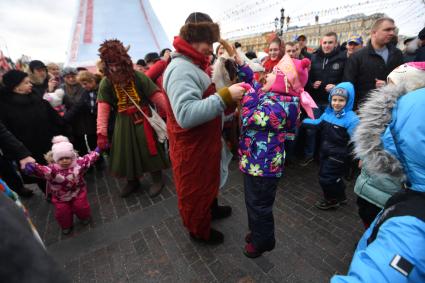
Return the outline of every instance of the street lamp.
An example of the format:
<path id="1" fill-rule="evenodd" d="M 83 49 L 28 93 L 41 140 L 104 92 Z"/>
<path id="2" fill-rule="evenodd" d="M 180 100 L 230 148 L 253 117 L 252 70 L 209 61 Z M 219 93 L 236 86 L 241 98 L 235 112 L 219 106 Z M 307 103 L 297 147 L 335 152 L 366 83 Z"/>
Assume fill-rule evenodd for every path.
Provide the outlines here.
<path id="1" fill-rule="evenodd" d="M 281 12 L 280 23 L 280 29 L 279 36 L 282 36 L 283 35 L 283 31 L 284 21 L 285 20 L 284 16 L 284 12 L 285 10 L 283 8 L 279 11 Z"/>
<path id="2" fill-rule="evenodd" d="M 279 20 L 277 16 L 274 20 L 275 30 L 276 31 L 277 31 L 278 25 Z"/>

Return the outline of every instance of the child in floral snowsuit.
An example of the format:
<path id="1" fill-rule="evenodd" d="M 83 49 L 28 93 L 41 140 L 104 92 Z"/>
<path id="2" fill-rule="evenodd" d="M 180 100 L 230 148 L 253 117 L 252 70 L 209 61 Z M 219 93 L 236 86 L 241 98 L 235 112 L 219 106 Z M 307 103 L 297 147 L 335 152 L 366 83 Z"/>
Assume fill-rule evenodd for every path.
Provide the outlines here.
<path id="1" fill-rule="evenodd" d="M 60 136 L 56 136 L 53 140 L 52 150 L 46 156 L 50 153 L 52 158 L 51 162 L 47 167 L 36 163 L 27 164 L 26 169 L 26 173 L 44 179 L 48 182 L 47 191 L 52 194 L 52 202 L 55 207 L 55 217 L 62 229 L 63 234 L 68 234 L 72 231 L 73 223 L 73 216 L 75 213 L 84 225 L 88 224 L 90 220 L 91 216 L 90 206 L 87 197 L 87 186 L 84 180 L 84 175 L 90 166 L 94 164 L 99 157 L 99 150 L 97 149 L 89 153 L 82 157 L 78 157 L 72 145 L 66 137 Z"/>
<path id="2" fill-rule="evenodd" d="M 266 76 L 266 82 L 261 89 L 257 90 L 250 88 L 244 96 L 241 103 L 242 108 L 241 112 L 242 124 L 239 148 L 240 164 L 240 169 L 244 174 L 244 180 L 245 200 L 247 208 L 249 231 L 245 239 L 247 243 L 243 254 L 252 258 L 260 256 L 263 252 L 272 250 L 275 246 L 274 223 L 272 209 L 275 198 L 277 185 L 283 172 L 283 166 L 285 159 L 285 151 L 284 146 L 285 136 L 288 131 L 294 131 L 297 124 L 300 108 L 300 97 L 288 90 L 289 86 L 288 79 L 282 71 L 277 69 Z M 299 71 L 304 73 L 306 78 L 308 70 L 309 60 L 304 61 L 303 66 L 298 59 L 291 64 L 299 64 Z"/>

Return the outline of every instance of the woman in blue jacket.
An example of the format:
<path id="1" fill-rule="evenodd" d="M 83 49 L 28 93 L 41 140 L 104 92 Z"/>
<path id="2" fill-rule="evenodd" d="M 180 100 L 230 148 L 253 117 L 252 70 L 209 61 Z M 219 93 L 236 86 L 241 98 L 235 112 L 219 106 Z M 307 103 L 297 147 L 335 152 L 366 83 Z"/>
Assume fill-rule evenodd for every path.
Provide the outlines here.
<path id="1" fill-rule="evenodd" d="M 364 157 L 364 165 L 371 174 L 386 174 L 403 178 L 407 187 L 389 199 L 384 208 L 360 240 L 356 250 L 347 276 L 336 276 L 332 278 L 331 283 L 346 282 L 389 282 L 393 283 L 410 282 L 425 282 L 425 143 L 425 90 L 424 86 L 425 78 L 425 63 L 415 63 L 406 66 L 402 64 L 400 72 L 404 78 L 404 83 L 385 86 L 389 91 L 380 91 L 381 95 L 372 95 L 363 107 L 371 116 L 380 117 L 381 123 L 371 124 L 369 139 L 374 141 L 369 148 L 360 148 L 356 143 L 356 151 Z M 422 84 L 422 88 L 417 89 L 417 84 Z M 395 87 L 399 91 L 392 91 Z"/>

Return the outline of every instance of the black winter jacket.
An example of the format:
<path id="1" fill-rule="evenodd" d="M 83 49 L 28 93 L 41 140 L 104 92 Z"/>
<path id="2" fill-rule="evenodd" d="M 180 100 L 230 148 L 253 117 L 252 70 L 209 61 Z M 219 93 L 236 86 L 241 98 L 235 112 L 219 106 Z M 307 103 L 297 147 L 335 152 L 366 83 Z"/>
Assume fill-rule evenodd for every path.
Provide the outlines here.
<path id="1" fill-rule="evenodd" d="M 37 282 L 54 283 L 71 282 L 64 271 L 47 252 L 43 246 L 37 241 L 23 212 L 18 206 L 0 190 L 0 236 L 1 240 L 0 251 L 0 277 L 2 282 L 8 282 L 12 283 L 23 282 Z"/>
<path id="2" fill-rule="evenodd" d="M 43 155 L 50 150 L 52 145 L 51 141 L 53 136 L 64 133 L 62 129 L 63 124 L 62 120 L 54 109 L 50 105 L 47 101 L 41 98 L 34 92 L 27 95 L 23 95 L 5 91 L 0 91 L 0 119 L 9 131 L 28 148 L 37 162 L 45 164 Z"/>
<path id="3" fill-rule="evenodd" d="M 307 90 L 317 104 L 328 104 L 328 99 L 329 93 L 325 89 L 326 85 L 331 84 L 335 85 L 341 82 L 343 75 L 345 63 L 347 59 L 345 53 L 337 49 L 328 54 L 324 54 L 321 47 L 312 54 L 311 61 L 311 69 L 309 73 L 309 77 Z M 322 82 L 318 89 L 313 89 L 313 83 L 316 81 L 320 81 Z"/>
<path id="4" fill-rule="evenodd" d="M 65 104 L 69 107 L 65 113 L 63 119 L 73 127 L 73 131 L 74 135 L 81 136 L 87 134 L 96 135 L 97 104 L 96 102 L 97 98 L 97 90 L 95 91 L 84 91 L 81 96 L 79 100 L 72 104 L 70 103 Z"/>
<path id="5" fill-rule="evenodd" d="M 344 159 L 347 158 L 349 151 L 349 147 L 350 137 L 345 127 L 339 126 L 326 121 L 322 121 L 319 125 L 320 137 L 321 145 L 320 150 L 320 154 L 321 158 L 332 156 Z"/>
<path id="6" fill-rule="evenodd" d="M 343 81 L 351 82 L 355 87 L 356 97 L 354 106 L 354 110 L 357 110 L 359 105 L 365 100 L 367 94 L 370 90 L 375 89 L 375 79 L 386 81 L 387 77 L 391 71 L 402 64 L 403 64 L 403 56 L 401 51 L 392 45 L 387 46 L 389 53 L 387 64 L 386 64 L 382 57 L 375 52 L 369 40 L 368 45 L 352 55 L 348 60 L 345 68 Z"/>
<path id="7" fill-rule="evenodd" d="M 9 132 L 2 122 L 0 122 L 0 147 L 3 153 L 4 154 L 15 160 L 20 160 L 31 155 L 29 151 L 13 134 Z"/>

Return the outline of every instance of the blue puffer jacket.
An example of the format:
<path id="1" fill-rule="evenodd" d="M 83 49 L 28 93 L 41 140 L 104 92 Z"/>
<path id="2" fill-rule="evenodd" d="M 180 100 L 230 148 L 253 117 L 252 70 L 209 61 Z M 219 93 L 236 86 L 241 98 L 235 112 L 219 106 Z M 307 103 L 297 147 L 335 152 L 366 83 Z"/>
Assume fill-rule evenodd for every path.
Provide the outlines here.
<path id="1" fill-rule="evenodd" d="M 348 143 L 353 132 L 359 121 L 358 117 L 352 110 L 355 96 L 354 91 L 354 86 L 348 82 L 344 82 L 337 85 L 331 92 L 328 99 L 329 100 L 329 104 L 324 113 L 319 118 L 314 120 L 310 119 L 305 119 L 302 123 L 316 125 L 320 126 L 321 140 L 321 146 L 320 148 L 321 156 L 333 156 L 337 155 L 344 159 L 348 154 Z M 348 95 L 346 104 L 343 110 L 337 113 L 331 107 L 331 93 L 338 88 L 346 89 Z"/>
<path id="2" fill-rule="evenodd" d="M 361 238 L 354 256 L 347 276 L 336 276 L 332 278 L 331 283 L 344 282 L 389 282 L 393 283 L 410 282 L 425 282 L 425 222 L 413 216 L 395 216 L 385 221 L 380 228 L 376 238 L 371 244 L 367 245 L 367 241 L 376 223 L 376 219 Z M 393 109 L 391 122 L 387 127 L 382 138 L 386 151 L 396 157 L 400 163 L 412 190 L 425 192 L 425 110 L 425 87 L 408 93 L 401 97 L 379 97 L 373 102 L 385 104 L 388 100 L 395 99 L 396 103 Z M 414 267 L 407 275 L 394 268 L 392 262 L 398 256 L 406 260 Z M 388 170 L 397 171 L 394 164 L 381 164 L 387 166 Z"/>

